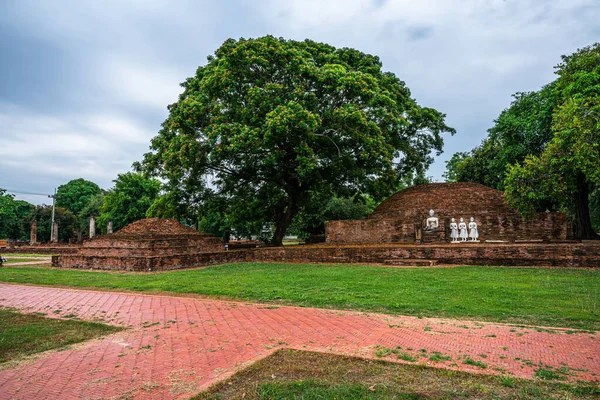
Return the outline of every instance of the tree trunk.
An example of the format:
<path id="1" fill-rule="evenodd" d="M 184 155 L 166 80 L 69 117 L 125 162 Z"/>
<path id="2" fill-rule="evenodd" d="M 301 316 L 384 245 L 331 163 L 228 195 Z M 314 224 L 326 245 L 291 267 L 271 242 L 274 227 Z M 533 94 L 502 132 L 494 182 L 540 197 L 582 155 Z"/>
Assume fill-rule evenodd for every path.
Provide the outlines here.
<path id="1" fill-rule="evenodd" d="M 283 246 L 282 242 L 286 232 L 287 228 L 290 224 L 292 220 L 297 213 L 299 209 L 296 203 L 295 199 L 291 198 L 290 199 L 284 208 L 276 213 L 275 227 L 275 231 L 273 237 L 271 241 L 271 245 L 276 246 Z"/>
<path id="2" fill-rule="evenodd" d="M 577 191 L 575 194 L 575 230 L 574 234 L 577 239 L 582 239 L 586 240 L 593 239 L 598 239 L 600 238 L 593 230 L 591 222 L 589 206 L 589 187 L 587 182 L 583 173 L 579 172 L 576 179 L 577 185 Z"/>

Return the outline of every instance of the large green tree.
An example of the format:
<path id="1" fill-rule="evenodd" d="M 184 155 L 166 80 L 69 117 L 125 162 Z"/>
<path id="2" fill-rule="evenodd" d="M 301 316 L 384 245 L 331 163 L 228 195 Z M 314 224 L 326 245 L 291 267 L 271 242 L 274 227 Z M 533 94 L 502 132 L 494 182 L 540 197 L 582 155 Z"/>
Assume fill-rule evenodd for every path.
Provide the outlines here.
<path id="1" fill-rule="evenodd" d="M 457 153 L 448 162 L 445 176 L 448 180 L 478 182 L 504 191 L 508 202 L 525 214 L 530 214 L 548 209 L 566 211 L 575 221 L 575 236 L 581 238 L 597 237 L 592 227 L 600 222 L 600 211 L 597 207 L 600 169 L 599 145 L 600 113 L 600 45 L 596 44 L 580 50 L 569 56 L 562 56 L 562 63 L 556 67 L 558 78 L 537 92 L 517 93 L 510 107 L 502 112 L 482 144 L 468 153 Z"/>
<path id="2" fill-rule="evenodd" d="M 392 73 L 383 71 L 380 58 L 349 48 L 337 48 L 309 40 L 300 42 L 267 36 L 256 39 L 227 40 L 194 75 L 182 84 L 184 90 L 178 102 L 168 107 L 170 113 L 159 134 L 152 140 L 150 153 L 145 156 L 143 168 L 159 175 L 167 182 L 167 187 L 177 187 L 183 193 L 199 193 L 209 189 L 244 213 L 247 220 L 273 222 L 276 228 L 271 243 L 280 245 L 287 228 L 296 214 L 310 199 L 310 195 L 326 187 L 336 193 L 361 191 L 378 198 L 390 195 L 400 179 L 408 174 L 423 175 L 432 160 L 432 151 L 441 152 L 444 132 L 455 132 L 444 123 L 444 115 L 436 110 L 418 105 L 403 82 Z"/>
<path id="3" fill-rule="evenodd" d="M 584 239 L 599 238 L 593 229 L 590 215 L 589 196 L 600 184 L 600 43 L 583 48 L 571 55 L 562 57 L 562 63 L 557 66 L 557 89 L 560 100 L 559 105 L 554 108 L 552 123 L 552 138 L 539 155 L 533 155 L 527 158 L 524 163 L 512 165 L 507 172 L 506 183 L 506 193 L 508 202 L 523 210 L 530 211 L 543 201 L 555 201 L 564 209 L 574 215 L 576 237 Z"/>
<path id="4" fill-rule="evenodd" d="M 113 228 L 116 230 L 120 229 L 133 222 L 145 218 L 148 210 L 158 197 L 160 186 L 160 182 L 155 179 L 149 178 L 139 173 L 128 172 L 120 175 L 114 180 L 115 186 L 110 190 L 106 194 L 100 210 L 100 216 L 97 222 L 103 227 L 107 225 L 109 221 L 113 221 Z"/>

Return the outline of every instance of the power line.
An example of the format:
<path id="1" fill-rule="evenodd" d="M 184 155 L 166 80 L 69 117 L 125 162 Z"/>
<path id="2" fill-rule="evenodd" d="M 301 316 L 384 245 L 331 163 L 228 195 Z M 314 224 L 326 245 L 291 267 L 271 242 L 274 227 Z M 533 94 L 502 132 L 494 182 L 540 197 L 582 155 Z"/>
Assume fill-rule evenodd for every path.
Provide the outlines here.
<path id="1" fill-rule="evenodd" d="M 8 189 L 2 189 L 9 193 L 16 194 L 22 194 L 29 195 L 42 196 L 50 198 L 52 198 L 52 195 L 46 193 L 42 193 L 28 192 L 14 190 Z"/>

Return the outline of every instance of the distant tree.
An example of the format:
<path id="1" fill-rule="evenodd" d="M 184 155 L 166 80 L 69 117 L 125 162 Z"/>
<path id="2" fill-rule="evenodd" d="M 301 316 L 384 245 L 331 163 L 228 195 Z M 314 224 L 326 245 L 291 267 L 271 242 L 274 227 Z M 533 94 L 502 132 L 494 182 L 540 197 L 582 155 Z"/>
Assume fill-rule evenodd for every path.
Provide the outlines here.
<path id="1" fill-rule="evenodd" d="M 82 178 L 72 180 L 65 184 L 58 187 L 56 195 L 56 206 L 65 208 L 78 216 L 82 210 L 86 207 L 91 198 L 101 193 L 102 191 L 98 185 Z"/>
<path id="2" fill-rule="evenodd" d="M 35 206 L 30 214 L 25 219 L 28 225 L 35 219 L 37 226 L 37 238 L 38 242 L 49 242 L 51 235 L 52 206 L 46 205 L 39 206 Z M 76 231 L 78 227 L 77 218 L 72 212 L 61 207 L 55 207 L 55 221 L 58 225 L 58 238 L 59 242 L 67 242 L 71 239 L 76 237 Z"/>
<path id="3" fill-rule="evenodd" d="M 293 233 L 301 237 L 306 238 L 312 235 L 325 234 L 325 222 L 333 220 L 357 220 L 366 218 L 374 209 L 377 204 L 369 195 L 355 194 L 349 197 L 343 197 L 335 196 L 322 198 L 320 201 L 314 201 L 298 213 L 292 224 Z M 314 200 L 318 199 L 315 195 Z"/>
<path id="4" fill-rule="evenodd" d="M 6 191 L 0 188 L 0 238 L 5 239 L 26 240 L 30 234 L 28 228 L 24 226 L 23 219 L 30 214 L 34 207 L 33 205 L 25 201 L 19 200 L 15 200 L 14 195 L 6 193 Z"/>
<path id="5" fill-rule="evenodd" d="M 237 202 L 236 211 L 247 210 L 246 221 L 273 222 L 275 226 L 272 243 L 280 246 L 287 229 L 294 217 L 310 199 L 310 194 L 326 184 L 332 186 L 335 193 L 359 190 L 376 198 L 386 197 L 392 193 L 398 181 L 406 174 L 422 175 L 432 161 L 432 151 L 441 152 L 444 132 L 455 132 L 444 123 L 445 115 L 434 109 L 419 106 L 404 83 L 390 72 L 383 72 L 380 58 L 348 48 L 338 48 L 308 40 L 301 42 L 268 36 L 256 39 L 227 40 L 208 60 L 208 64 L 197 69 L 196 75 L 186 80 L 178 102 L 169 107 L 170 114 L 158 136 L 152 140 L 151 153 L 146 154 L 142 168 L 162 176 L 172 186 L 185 185 L 184 192 L 194 193 L 210 188 L 230 202 Z"/>
<path id="6" fill-rule="evenodd" d="M 458 152 L 447 162 L 444 176 L 447 181 L 475 182 L 504 191 L 505 174 L 508 166 L 518 162 L 522 163 L 528 155 L 539 155 L 553 136 L 552 131 L 552 113 L 557 104 L 559 98 L 555 81 L 536 92 L 520 92 L 513 95 L 513 100 L 509 108 L 505 109 L 494 122 L 494 126 L 488 130 L 489 135 L 480 145 L 469 152 Z"/>
<path id="7" fill-rule="evenodd" d="M 467 153 L 463 152 L 455 153 L 452 157 L 446 164 L 446 171 L 443 175 L 447 181 L 458 182 L 476 182 L 501 190 L 503 185 L 504 166 L 499 166 L 496 160 L 499 148 L 495 139 L 488 137 L 477 147 Z"/>
<path id="8" fill-rule="evenodd" d="M 100 210 L 100 216 L 97 221 L 102 226 L 106 226 L 112 219 L 114 230 L 118 230 L 135 221 L 145 218 L 148 210 L 157 198 L 160 190 L 160 183 L 158 180 L 146 177 L 139 173 L 128 172 L 124 174 L 119 174 L 116 180 L 114 180 L 115 186 L 107 192 Z"/>

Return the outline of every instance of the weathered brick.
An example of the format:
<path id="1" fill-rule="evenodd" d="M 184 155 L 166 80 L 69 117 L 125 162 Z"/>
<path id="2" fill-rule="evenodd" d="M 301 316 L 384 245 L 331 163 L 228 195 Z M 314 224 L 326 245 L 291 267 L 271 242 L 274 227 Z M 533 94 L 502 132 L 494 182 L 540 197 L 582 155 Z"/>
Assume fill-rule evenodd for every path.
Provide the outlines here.
<path id="1" fill-rule="evenodd" d="M 153 218 L 141 220 L 131 224 L 116 233 L 100 236 L 84 242 L 77 254 L 69 255 L 53 256 L 52 262 L 55 267 L 98 269 L 110 269 L 136 271 L 153 271 L 195 267 L 225 262 L 229 260 L 245 260 L 245 253 L 225 252 L 224 246 L 220 239 L 180 224 L 177 220 Z"/>
<path id="2" fill-rule="evenodd" d="M 467 223 L 472 216 L 478 224 L 480 240 L 499 240 L 510 241 L 531 239 L 552 240 L 564 240 L 570 237 L 570 227 L 564 214 L 553 212 L 538 213 L 531 218 L 525 218 L 507 206 L 502 192 L 476 183 L 432 183 L 410 187 L 395 194 L 380 204 L 366 220 L 329 221 L 325 223 L 326 233 L 326 241 L 330 243 L 415 243 L 415 231 L 423 228 L 430 209 L 435 211 L 444 234 L 439 236 L 441 241 L 449 241 L 450 218 L 455 218 L 457 223 L 462 216 Z"/>

